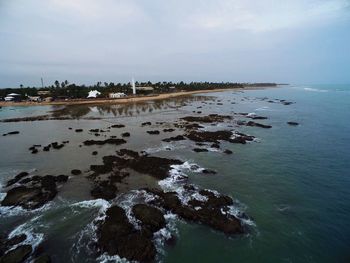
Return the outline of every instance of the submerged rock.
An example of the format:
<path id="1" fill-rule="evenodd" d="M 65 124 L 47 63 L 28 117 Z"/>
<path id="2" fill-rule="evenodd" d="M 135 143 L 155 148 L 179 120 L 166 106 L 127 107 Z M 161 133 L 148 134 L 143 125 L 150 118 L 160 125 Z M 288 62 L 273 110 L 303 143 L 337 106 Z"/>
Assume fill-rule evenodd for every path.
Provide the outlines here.
<path id="1" fill-rule="evenodd" d="M 176 130 L 172 128 L 167 128 L 169 129 L 163 129 L 163 132 L 172 132 Z"/>
<path id="2" fill-rule="evenodd" d="M 153 124 L 150 122 L 145 122 L 140 125 L 142 126 L 149 126 Z"/>
<path id="3" fill-rule="evenodd" d="M 208 152 L 208 149 L 202 148 L 194 148 L 193 151 L 196 152 Z"/>
<path id="4" fill-rule="evenodd" d="M 81 170 L 77 169 L 73 169 L 71 172 L 71 174 L 75 175 L 79 175 L 83 172 Z"/>
<path id="5" fill-rule="evenodd" d="M 265 128 L 272 128 L 272 127 L 271 125 L 267 125 L 259 123 L 253 122 L 254 121 L 250 121 L 246 123 L 246 126 L 256 127 Z"/>
<path id="6" fill-rule="evenodd" d="M 125 132 L 120 135 L 123 137 L 130 137 L 130 133 L 129 132 Z"/>
<path id="7" fill-rule="evenodd" d="M 22 179 L 23 178 L 29 175 L 29 173 L 27 172 L 22 172 L 18 174 L 15 177 L 15 178 L 9 180 L 7 183 L 6 187 L 8 187 L 16 183 Z"/>
<path id="8" fill-rule="evenodd" d="M 76 129 L 75 132 L 83 132 L 83 129 Z"/>
<path id="9" fill-rule="evenodd" d="M 290 125 L 292 126 L 296 126 L 300 124 L 297 122 L 290 121 L 286 123 Z"/>

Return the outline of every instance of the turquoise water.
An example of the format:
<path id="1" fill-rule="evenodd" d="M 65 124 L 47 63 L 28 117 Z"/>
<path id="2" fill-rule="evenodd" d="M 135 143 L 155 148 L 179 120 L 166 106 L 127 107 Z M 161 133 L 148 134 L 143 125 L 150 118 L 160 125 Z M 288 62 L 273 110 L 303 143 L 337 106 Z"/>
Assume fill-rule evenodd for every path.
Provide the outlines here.
<path id="1" fill-rule="evenodd" d="M 160 259 L 164 262 L 350 262 L 350 220 L 350 86 L 315 85 L 311 86 L 291 86 L 252 91 L 212 93 L 204 96 L 214 96 L 225 105 L 220 106 L 213 104 L 202 107 L 203 114 L 210 113 L 231 114 L 235 112 L 252 112 L 270 118 L 261 122 L 272 125 L 271 129 L 245 127 L 238 130 L 258 137 L 258 142 L 241 145 L 222 143 L 223 147 L 233 150 L 234 155 L 223 155 L 215 152 L 195 153 L 186 145 L 177 145 L 172 152 L 160 151 L 161 145 L 152 137 L 147 137 L 138 129 L 140 121 L 172 121 L 181 116 L 190 115 L 200 103 L 193 100 L 177 110 L 173 104 L 153 107 L 152 111 L 145 110 L 135 114 L 115 114 L 110 110 L 87 110 L 89 116 L 103 116 L 103 120 L 92 123 L 85 120 L 0 124 L 0 133 L 18 129 L 22 132 L 20 137 L 1 138 L 0 182 L 14 175 L 14 171 L 34 169 L 55 174 L 66 173 L 75 168 L 87 169 L 90 163 L 95 161 L 89 151 L 75 147 L 89 135 L 69 134 L 66 127 L 100 128 L 111 122 L 123 122 L 136 138 L 128 144 L 127 148 L 142 149 L 157 149 L 155 155 L 174 157 L 192 161 L 203 167 L 214 169 L 219 173 L 214 176 L 204 176 L 200 174 L 189 174 L 190 182 L 231 195 L 239 202 L 239 208 L 245 211 L 254 221 L 249 234 L 241 237 L 229 237 L 200 225 L 176 221 L 177 241 L 173 247 L 165 247 Z M 35 231 L 43 233 L 46 247 L 55 262 L 94 262 L 95 258 L 87 252 L 76 249 L 80 230 L 96 216 L 98 206 L 79 208 L 71 205 L 88 199 L 87 181 L 82 178 L 73 178 L 60 192 L 51 209 L 32 215 L 17 214 L 13 216 L 2 214 L 0 228 L 10 230 L 28 221 Z M 47 143 L 55 140 L 71 139 L 71 143 L 54 155 L 28 155 L 27 147 L 35 143 Z M 12 117 L 44 114 L 51 109 L 47 107 L 16 108 L 0 110 L 0 119 Z M 263 97 L 285 99 L 296 103 L 287 106 L 258 99 Z M 287 125 L 286 121 L 296 121 L 301 124 L 295 127 Z M 103 147 L 104 155 L 112 153 L 115 149 Z M 16 141 L 22 144 L 12 148 Z M 228 100 L 235 100 L 237 104 L 231 104 Z M 44 215 L 36 220 L 34 215 Z"/>

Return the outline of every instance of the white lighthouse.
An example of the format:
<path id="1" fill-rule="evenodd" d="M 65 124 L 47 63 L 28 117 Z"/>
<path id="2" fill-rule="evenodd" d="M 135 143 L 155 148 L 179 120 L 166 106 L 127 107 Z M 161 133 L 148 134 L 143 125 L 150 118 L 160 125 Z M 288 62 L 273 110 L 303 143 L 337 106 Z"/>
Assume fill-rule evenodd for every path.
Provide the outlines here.
<path id="1" fill-rule="evenodd" d="M 134 78 L 132 78 L 132 85 L 133 95 L 136 95 L 136 88 Z"/>

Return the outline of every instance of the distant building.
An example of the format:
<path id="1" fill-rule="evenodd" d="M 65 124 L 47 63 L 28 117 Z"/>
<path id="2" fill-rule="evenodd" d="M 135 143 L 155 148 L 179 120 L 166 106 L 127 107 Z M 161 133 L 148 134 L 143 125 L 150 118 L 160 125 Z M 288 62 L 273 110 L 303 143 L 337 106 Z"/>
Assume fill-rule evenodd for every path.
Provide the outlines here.
<path id="1" fill-rule="evenodd" d="M 4 99 L 6 101 L 20 101 L 21 99 L 21 95 L 16 93 L 11 93 L 7 95 Z"/>
<path id="2" fill-rule="evenodd" d="M 41 101 L 41 97 L 39 96 L 27 96 L 28 100 L 31 101 L 37 102 Z"/>
<path id="3" fill-rule="evenodd" d="M 89 93 L 87 97 L 88 98 L 97 98 L 100 94 L 101 96 L 101 92 L 100 92 L 96 90 L 91 90 L 93 91 L 89 91 Z"/>
<path id="4" fill-rule="evenodd" d="M 141 87 L 136 87 L 136 90 L 143 91 L 152 91 L 155 89 L 153 87 L 147 86 L 142 87 L 140 86 Z"/>
<path id="5" fill-rule="evenodd" d="M 51 92 L 48 90 L 40 90 L 36 93 L 40 96 L 43 96 L 50 95 Z"/>
<path id="6" fill-rule="evenodd" d="M 124 93 L 109 93 L 109 98 L 114 99 L 115 98 L 119 98 L 126 97 L 126 94 Z"/>

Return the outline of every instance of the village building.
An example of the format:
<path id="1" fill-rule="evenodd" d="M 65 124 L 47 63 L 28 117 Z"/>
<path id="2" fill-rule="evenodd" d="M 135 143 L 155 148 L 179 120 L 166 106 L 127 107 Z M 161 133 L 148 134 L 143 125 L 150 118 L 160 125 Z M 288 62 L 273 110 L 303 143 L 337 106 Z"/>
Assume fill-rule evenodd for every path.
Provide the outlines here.
<path id="1" fill-rule="evenodd" d="M 109 93 L 109 98 L 113 99 L 118 98 L 126 97 L 126 94 L 124 93 Z"/>
<path id="2" fill-rule="evenodd" d="M 89 92 L 89 93 L 87 97 L 88 98 L 97 98 L 100 94 L 101 96 L 101 92 L 100 92 L 96 90 L 92 90 L 90 91 Z"/>

